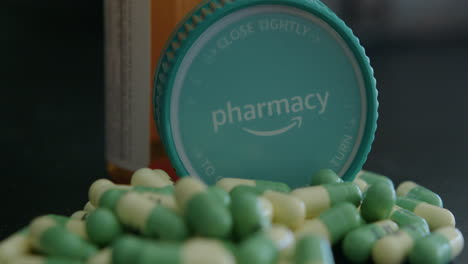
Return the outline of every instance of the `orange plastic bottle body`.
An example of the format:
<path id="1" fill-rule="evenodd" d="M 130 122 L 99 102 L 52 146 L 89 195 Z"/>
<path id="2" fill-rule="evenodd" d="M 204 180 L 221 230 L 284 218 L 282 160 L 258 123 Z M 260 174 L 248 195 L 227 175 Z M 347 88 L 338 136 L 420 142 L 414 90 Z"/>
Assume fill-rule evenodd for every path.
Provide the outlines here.
<path id="1" fill-rule="evenodd" d="M 150 56 L 150 78 L 148 82 L 148 87 L 144 87 L 147 92 L 147 100 L 149 100 L 149 118 L 140 122 L 149 122 L 149 130 L 148 139 L 149 151 L 148 164 L 143 166 L 154 168 L 162 169 L 168 172 L 172 177 L 176 178 L 175 172 L 171 165 L 163 147 L 154 123 L 152 101 L 152 75 L 156 69 L 160 54 L 165 44 L 171 33 L 179 21 L 192 9 L 201 1 L 195 0 L 120 0 L 120 6 L 111 8 L 110 6 L 115 4 L 114 0 L 107 0 L 105 6 L 106 18 L 107 16 L 106 25 L 106 31 L 113 30 L 115 31 L 115 27 L 122 27 L 121 31 L 128 31 L 137 29 L 126 25 L 126 22 L 143 18 L 139 18 L 134 19 L 136 6 L 144 12 L 145 8 L 141 8 L 141 2 L 146 2 L 149 7 L 149 14 L 148 19 L 143 21 L 150 24 L 143 28 L 147 29 L 146 36 L 149 43 L 147 52 Z M 107 170 L 112 180 L 119 183 L 128 183 L 132 174 L 136 167 L 132 168 L 124 163 L 119 164 L 119 161 L 111 161 L 108 149 L 107 154 Z M 106 42 L 120 42 L 118 43 L 106 43 L 106 56 L 109 57 L 106 61 L 106 68 L 112 68 L 112 56 L 126 56 L 121 54 L 117 54 L 108 46 L 115 44 L 120 48 L 129 46 L 125 41 L 136 41 L 125 36 L 123 38 L 124 33 L 114 33 L 118 35 L 110 38 L 106 37 Z M 109 77 L 106 76 L 106 95 L 109 94 L 110 86 Z M 112 104 L 115 99 L 115 97 L 107 96 L 107 105 Z M 106 125 L 106 136 L 113 132 L 109 125 Z M 108 106 L 106 118 L 112 117 Z M 134 59 L 130 64 L 134 65 L 140 63 Z M 116 143 L 111 140 L 107 140 L 107 145 Z M 120 70 L 119 74 L 125 74 L 125 68 Z M 138 89 L 140 88 L 131 86 L 126 89 Z M 134 37 L 131 33 L 125 32 L 130 36 Z M 122 12 L 122 14 L 116 14 L 116 12 Z M 119 132 L 125 134 L 125 130 Z M 131 11 L 120 11 L 124 9 Z M 116 107 L 126 107 L 124 105 Z M 116 110 L 115 104 L 113 109 Z"/>

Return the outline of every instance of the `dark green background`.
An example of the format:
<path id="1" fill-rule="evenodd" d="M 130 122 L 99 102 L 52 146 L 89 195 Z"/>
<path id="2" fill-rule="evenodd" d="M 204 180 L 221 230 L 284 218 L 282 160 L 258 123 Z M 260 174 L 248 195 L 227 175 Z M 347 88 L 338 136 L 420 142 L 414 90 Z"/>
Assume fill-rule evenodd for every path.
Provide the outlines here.
<path id="1" fill-rule="evenodd" d="M 0 240 L 25 225 L 34 217 L 46 213 L 69 214 L 83 207 L 87 200 L 87 188 L 96 178 L 105 177 L 104 128 L 103 33 L 101 1 L 45 1 L 3 0 L 0 4 L 0 99 L 1 103 L 0 144 L 1 201 Z M 380 115 L 378 132 L 366 168 L 386 174 L 398 183 L 406 179 L 412 179 L 429 187 L 441 195 L 446 205 L 456 216 L 458 226 L 466 236 L 468 232 L 467 188 L 468 180 L 468 25 L 461 23 L 449 34 L 424 34 L 386 35 L 384 31 L 378 31 L 378 38 L 371 38 L 377 34 L 357 28 L 357 33 L 362 39 L 374 67 L 380 93 Z M 344 19 L 354 25 L 356 12 L 348 12 Z M 456 263 L 468 263 L 468 252 L 465 251 Z"/>

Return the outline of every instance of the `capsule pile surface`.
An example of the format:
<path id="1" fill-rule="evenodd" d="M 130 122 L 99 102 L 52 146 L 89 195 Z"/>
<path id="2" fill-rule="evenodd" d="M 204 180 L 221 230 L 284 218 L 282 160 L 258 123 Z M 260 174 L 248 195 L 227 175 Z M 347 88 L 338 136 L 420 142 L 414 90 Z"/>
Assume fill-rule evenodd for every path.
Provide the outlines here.
<path id="1" fill-rule="evenodd" d="M 463 235 L 455 226 L 455 218 L 450 211 L 442 207 L 443 203 L 437 194 L 414 182 L 404 182 L 395 190 L 393 183 L 388 177 L 362 170 L 352 182 L 344 182 L 330 169 L 321 170 L 312 176 L 311 185 L 292 190 L 285 183 L 227 178 L 223 178 L 215 186 L 208 186 L 195 177 L 183 177 L 175 184 L 164 171 L 144 168 L 135 172 L 129 185 L 117 185 L 106 179 L 96 180 L 89 189 L 89 201 L 83 209 L 68 217 L 56 215 L 45 215 L 37 217 L 26 227 L 0 243 L 0 264 L 237 264 L 330 264 L 342 262 L 342 256 L 350 263 L 396 264 L 400 263 L 429 264 L 439 264 L 448 263 L 459 255 L 464 245 Z M 341 257 L 335 260 L 333 252 Z"/>

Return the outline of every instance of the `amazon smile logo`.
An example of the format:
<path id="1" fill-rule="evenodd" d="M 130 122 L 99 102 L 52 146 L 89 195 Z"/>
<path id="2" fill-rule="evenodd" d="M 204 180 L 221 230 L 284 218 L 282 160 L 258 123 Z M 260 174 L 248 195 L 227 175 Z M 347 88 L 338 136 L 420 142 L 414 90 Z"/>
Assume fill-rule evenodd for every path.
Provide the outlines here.
<path id="1" fill-rule="evenodd" d="M 313 93 L 302 96 L 296 96 L 289 98 L 283 98 L 266 102 L 260 102 L 253 104 L 248 104 L 241 106 L 233 105 L 231 101 L 227 101 L 225 107 L 211 112 L 212 123 L 214 132 L 218 133 L 223 126 L 237 123 L 242 125 L 242 130 L 250 134 L 257 136 L 274 136 L 282 134 L 295 128 L 301 128 L 303 120 L 301 114 L 306 111 L 313 111 L 320 115 L 326 113 L 329 97 L 329 92 L 322 93 Z M 283 124 L 279 124 L 277 129 L 265 131 L 254 130 L 248 127 L 248 121 L 260 120 L 269 117 L 279 116 L 282 115 L 293 115 L 289 123 Z"/>

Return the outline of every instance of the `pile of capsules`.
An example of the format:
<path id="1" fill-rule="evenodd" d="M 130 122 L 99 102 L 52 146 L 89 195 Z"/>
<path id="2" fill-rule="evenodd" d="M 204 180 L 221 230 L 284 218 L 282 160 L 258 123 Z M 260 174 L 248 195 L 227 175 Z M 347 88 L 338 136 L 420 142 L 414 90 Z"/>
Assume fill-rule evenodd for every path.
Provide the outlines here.
<path id="1" fill-rule="evenodd" d="M 388 177 L 362 170 L 352 182 L 343 182 L 333 171 L 326 169 L 318 171 L 312 178 L 310 186 L 292 190 L 284 183 L 255 180 L 224 178 L 211 187 L 194 177 L 184 177 L 174 184 L 164 171 L 144 168 L 135 172 L 131 180 L 131 185 L 118 185 L 106 179 L 96 180 L 89 189 L 89 201 L 83 210 L 76 212 L 70 217 L 51 215 L 40 216 L 32 221 L 29 226 L 0 243 L 0 264 L 6 264 L 160 264 L 328 264 L 335 263 L 332 247 L 351 263 L 364 263 L 371 260 L 379 264 L 403 263 L 428 264 L 448 263 L 462 252 L 464 241 L 461 232 L 456 228 L 453 214 L 443 207 L 439 195 L 411 181 L 401 183 L 396 190 Z"/>

